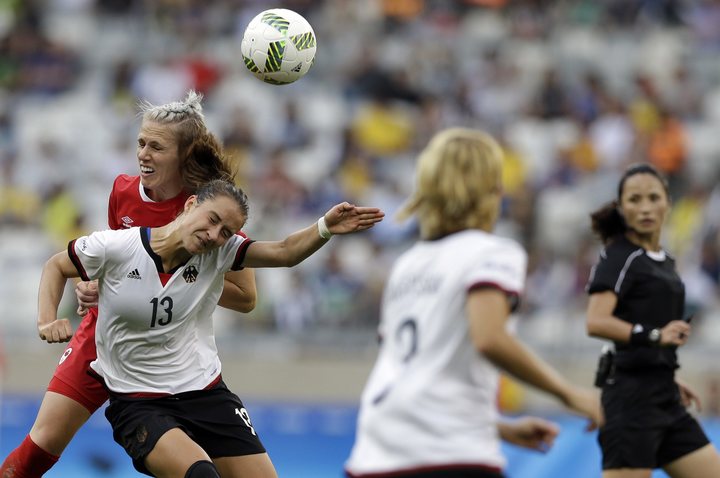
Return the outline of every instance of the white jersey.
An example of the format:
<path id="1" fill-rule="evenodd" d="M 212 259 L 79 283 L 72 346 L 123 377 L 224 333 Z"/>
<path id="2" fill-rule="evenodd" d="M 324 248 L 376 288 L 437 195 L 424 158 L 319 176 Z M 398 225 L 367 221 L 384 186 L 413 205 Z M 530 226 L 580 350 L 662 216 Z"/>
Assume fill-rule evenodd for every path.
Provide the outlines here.
<path id="1" fill-rule="evenodd" d="M 189 261 L 170 273 L 164 273 L 161 258 L 150 249 L 150 229 L 136 227 L 124 230 L 95 232 L 71 242 L 68 249 L 71 258 L 84 280 L 98 279 L 99 293 L 99 311 L 96 332 L 97 359 L 91 363 L 92 369 L 100 375 L 112 392 L 127 394 L 173 394 L 205 388 L 219 376 L 221 367 L 214 338 L 212 315 L 222 291 L 225 272 L 239 269 L 250 240 L 235 234 L 221 247 L 213 251 L 191 257 Z"/>
<path id="2" fill-rule="evenodd" d="M 376 473 L 457 465 L 475 465 L 501 469 L 505 466 L 496 425 L 497 421 L 498 370 L 476 350 L 471 341 L 465 306 L 469 291 L 478 287 L 496 287 L 517 298 L 524 288 L 527 255 L 516 242 L 476 230 L 466 230 L 438 240 L 419 242 L 401 256 L 392 269 L 383 297 L 379 329 L 381 344 L 378 358 L 363 393 L 355 443 L 345 469 L 354 476 Z"/>

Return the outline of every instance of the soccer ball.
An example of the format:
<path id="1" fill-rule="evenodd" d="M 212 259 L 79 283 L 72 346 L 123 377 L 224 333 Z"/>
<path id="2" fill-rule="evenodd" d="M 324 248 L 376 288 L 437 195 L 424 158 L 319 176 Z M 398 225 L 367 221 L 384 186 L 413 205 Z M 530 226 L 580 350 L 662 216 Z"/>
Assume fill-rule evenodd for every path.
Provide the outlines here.
<path id="1" fill-rule="evenodd" d="M 262 12 L 252 19 L 245 30 L 241 44 L 241 51 L 245 65 L 256 77 L 267 83 L 278 85 L 292 83 L 305 75 L 313 64 L 316 51 L 316 40 L 314 32 L 311 26 L 303 16 L 291 10 L 285 9 L 271 9 Z"/>

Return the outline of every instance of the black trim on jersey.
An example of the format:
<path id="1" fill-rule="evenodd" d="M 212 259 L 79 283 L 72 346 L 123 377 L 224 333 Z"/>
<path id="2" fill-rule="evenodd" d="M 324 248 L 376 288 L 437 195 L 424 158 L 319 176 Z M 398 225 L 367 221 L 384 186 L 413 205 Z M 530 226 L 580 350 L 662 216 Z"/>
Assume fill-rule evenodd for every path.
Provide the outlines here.
<path id="1" fill-rule="evenodd" d="M 153 251 L 150 245 L 150 227 L 140 227 L 140 235 L 142 244 L 146 251 L 154 262 L 156 266 L 157 271 L 164 274 L 164 269 L 162 263 L 162 258 Z"/>
<path id="2" fill-rule="evenodd" d="M 77 270 L 79 274 L 83 281 L 89 281 L 91 280 L 88 276 L 82 264 L 75 251 L 74 246 L 77 239 L 73 239 L 68 244 L 68 255 L 71 261 Z"/>
<path id="3" fill-rule="evenodd" d="M 250 244 L 256 241 L 246 239 L 238 248 L 236 254 L 235 259 L 231 267 L 231 270 L 236 271 L 241 270 L 244 268 L 242 264 L 245 258 L 247 250 Z"/>
<path id="4" fill-rule="evenodd" d="M 166 273 L 162 264 L 162 258 L 157 254 L 153 251 L 150 245 L 150 232 L 151 228 L 147 227 L 141 227 L 140 230 L 141 241 L 145 249 L 155 264 L 158 273 Z M 189 260 L 176 266 L 167 272 L 168 274 L 172 274 L 181 268 L 186 266 Z"/>
<path id="5" fill-rule="evenodd" d="M 475 290 L 490 289 L 495 289 L 505 294 L 508 300 L 511 312 L 515 312 L 519 308 L 520 302 L 520 297 L 518 292 L 514 291 L 507 290 L 507 289 L 494 282 L 486 281 L 482 281 L 472 284 L 468 289 L 468 293 Z"/>
<path id="6" fill-rule="evenodd" d="M 183 262 L 174 267 L 169 271 L 168 270 L 168 274 L 173 274 L 178 270 L 185 267 L 188 264 L 189 260 L 187 260 Z"/>
<path id="7" fill-rule="evenodd" d="M 162 262 L 162 258 L 154 252 L 150 245 L 150 232 L 151 228 L 147 227 L 140 227 L 140 237 L 144 248 L 155 264 L 158 273 L 165 273 L 172 274 L 178 270 L 186 266 L 189 260 L 186 261 L 174 267 L 170 271 L 165 272 Z M 248 246 L 255 241 L 246 239 L 239 247 L 232 265 L 231 270 L 235 271 L 243 269 L 242 263 L 244 260 Z M 239 233 L 242 237 L 246 238 L 245 234 Z"/>

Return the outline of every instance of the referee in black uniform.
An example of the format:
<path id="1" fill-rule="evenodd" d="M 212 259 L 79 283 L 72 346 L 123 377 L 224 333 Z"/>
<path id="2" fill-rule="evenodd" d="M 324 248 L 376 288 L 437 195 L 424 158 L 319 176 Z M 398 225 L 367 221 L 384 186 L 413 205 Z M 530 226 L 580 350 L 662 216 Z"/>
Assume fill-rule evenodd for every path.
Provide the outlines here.
<path id="1" fill-rule="evenodd" d="M 603 478 L 650 478 L 653 469 L 662 468 L 673 478 L 720 478 L 720 457 L 695 419 L 687 411 L 674 375 L 677 368 L 677 348 L 685 344 L 690 333 L 690 325 L 684 318 L 685 288 L 676 270 L 674 259 L 660 247 L 662 225 L 670 206 L 667 182 L 651 165 L 637 164 L 629 167 L 619 181 L 617 198 L 591 214 L 593 230 L 606 246 L 592 271 L 587 290 L 590 296 L 587 312 L 587 329 L 590 336 L 614 341 L 615 351 L 606 355 L 598 372 L 598 385 L 602 387 L 602 403 L 606 420 L 598 435 L 602 453 Z M 683 387 L 681 391 L 696 399 L 691 391 Z"/>

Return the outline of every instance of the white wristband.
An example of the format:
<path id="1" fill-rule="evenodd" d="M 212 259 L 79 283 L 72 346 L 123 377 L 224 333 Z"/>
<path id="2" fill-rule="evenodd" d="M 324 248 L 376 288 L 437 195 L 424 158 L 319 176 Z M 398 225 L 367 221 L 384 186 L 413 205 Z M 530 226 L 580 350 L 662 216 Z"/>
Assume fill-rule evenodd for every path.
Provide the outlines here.
<path id="1" fill-rule="evenodd" d="M 323 216 L 318 219 L 317 224 L 320 237 L 326 240 L 330 239 L 332 235 L 326 224 L 324 216 Z"/>

